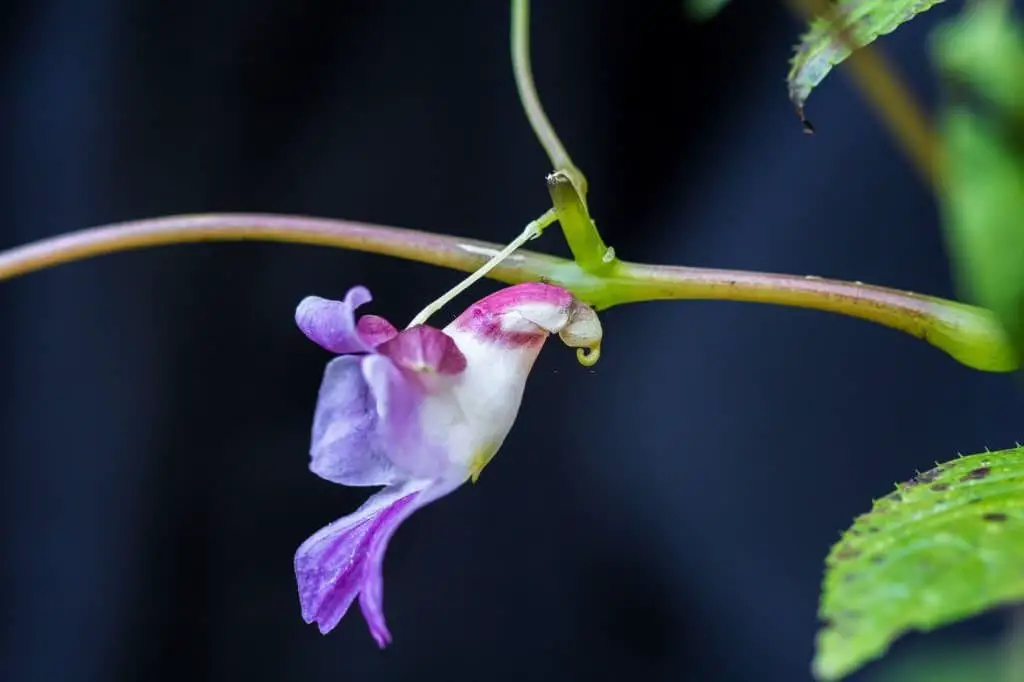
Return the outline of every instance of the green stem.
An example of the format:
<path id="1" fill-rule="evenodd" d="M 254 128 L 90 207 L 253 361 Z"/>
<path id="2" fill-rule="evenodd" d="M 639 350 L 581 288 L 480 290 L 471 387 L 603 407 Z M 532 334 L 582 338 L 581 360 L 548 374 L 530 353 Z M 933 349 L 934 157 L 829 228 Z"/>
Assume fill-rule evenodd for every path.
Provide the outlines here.
<path id="1" fill-rule="evenodd" d="M 549 191 L 557 217 L 575 261 L 586 271 L 596 273 L 604 272 L 615 263 L 614 251 L 605 244 L 588 213 L 585 202 L 578 192 L 569 175 L 563 171 L 557 171 L 547 177 Z"/>
<path id="2" fill-rule="evenodd" d="M 575 165 L 556 133 L 542 106 L 535 85 L 531 66 L 530 47 L 530 0 L 512 0 L 511 49 L 514 75 L 517 88 L 522 105 L 533 130 L 548 156 L 553 168 L 567 173 L 577 188 L 580 195 L 585 201 L 588 190 L 588 184 L 583 174 Z"/>
<path id="3" fill-rule="evenodd" d="M 184 243 L 257 241 L 327 246 L 381 254 L 471 272 L 482 266 L 503 247 L 489 242 L 358 222 L 298 216 L 229 213 L 169 216 L 100 226 L 45 239 L 0 252 L 0 281 L 58 265 L 121 251 Z M 553 272 L 565 259 L 519 250 L 489 274 L 500 281 L 515 283 L 538 279 L 525 274 Z"/>
<path id="4" fill-rule="evenodd" d="M 612 304 L 665 299 L 709 299 L 767 303 L 827 311 L 871 321 L 908 333 L 937 347 L 967 366 L 984 371 L 1007 372 L 1017 369 L 1020 363 L 1001 326 L 990 311 L 946 299 L 855 282 L 845 282 L 815 277 L 683 267 L 622 263 L 615 274 L 606 278 L 606 285 L 617 292 Z"/>
<path id="5" fill-rule="evenodd" d="M 549 188 L 562 229 L 576 262 L 585 270 L 597 273 L 607 268 L 614 260 L 614 252 L 606 246 L 589 214 L 587 203 L 588 184 L 582 172 L 575 166 L 556 133 L 541 104 L 534 82 L 530 57 L 530 0 L 512 0 L 511 47 L 514 76 L 524 111 L 538 139 L 545 150 L 555 170 L 548 178 Z"/>
<path id="6" fill-rule="evenodd" d="M 966 365 L 984 371 L 1012 371 L 1019 365 L 997 322 L 988 311 L 952 301 L 880 287 L 809 277 L 749 272 L 615 262 L 603 273 L 587 272 L 574 261 L 520 249 L 490 271 L 487 277 L 510 284 L 539 280 L 561 285 L 598 309 L 634 302 L 671 299 L 712 299 L 767 303 L 829 311 L 875 322 L 909 333 L 932 344 Z M 103 226 L 55 237 L 0 252 L 0 281 L 61 264 L 115 252 L 162 245 L 220 241 L 266 241 L 331 246 L 392 256 L 469 272 L 475 271 L 502 250 L 502 246 L 484 241 L 339 220 L 256 214 L 209 214 L 165 217 Z"/>

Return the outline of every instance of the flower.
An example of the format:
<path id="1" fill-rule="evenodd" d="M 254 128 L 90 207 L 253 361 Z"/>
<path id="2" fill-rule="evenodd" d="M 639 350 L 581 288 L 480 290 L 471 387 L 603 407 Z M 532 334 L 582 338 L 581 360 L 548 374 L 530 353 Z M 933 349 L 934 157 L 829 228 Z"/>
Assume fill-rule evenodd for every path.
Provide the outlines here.
<path id="1" fill-rule="evenodd" d="M 298 548 L 294 563 L 303 618 L 326 634 L 337 625 L 357 596 L 372 635 L 382 648 L 392 641 L 383 614 L 382 564 L 388 542 L 400 524 L 416 510 L 476 478 L 502 444 L 517 415 L 528 373 L 549 334 L 557 333 L 567 345 L 597 352 L 603 331 L 594 311 L 560 287 L 535 282 L 507 287 L 475 303 L 443 330 L 423 324 L 399 331 L 383 318 L 367 314 L 355 320 L 355 310 L 372 299 L 365 287 L 351 288 L 342 302 L 307 296 L 296 309 L 296 323 L 307 337 L 338 356 L 328 363 L 321 384 L 312 429 L 310 470 L 326 480 L 348 486 L 385 486 L 354 512 L 317 531 Z"/>

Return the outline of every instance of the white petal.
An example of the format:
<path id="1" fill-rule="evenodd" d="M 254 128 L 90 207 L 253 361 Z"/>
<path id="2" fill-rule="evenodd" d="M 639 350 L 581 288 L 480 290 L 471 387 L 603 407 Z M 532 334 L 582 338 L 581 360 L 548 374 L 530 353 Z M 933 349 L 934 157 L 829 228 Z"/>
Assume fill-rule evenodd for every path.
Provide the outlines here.
<path id="1" fill-rule="evenodd" d="M 521 402 L 526 380 L 541 346 L 514 348 L 480 339 L 472 333 L 446 329 L 467 359 L 466 368 L 445 392 L 430 395 L 425 399 L 421 415 L 421 424 L 428 439 L 441 444 L 448 454 L 452 475 L 464 478 L 499 449 L 515 421 Z"/>

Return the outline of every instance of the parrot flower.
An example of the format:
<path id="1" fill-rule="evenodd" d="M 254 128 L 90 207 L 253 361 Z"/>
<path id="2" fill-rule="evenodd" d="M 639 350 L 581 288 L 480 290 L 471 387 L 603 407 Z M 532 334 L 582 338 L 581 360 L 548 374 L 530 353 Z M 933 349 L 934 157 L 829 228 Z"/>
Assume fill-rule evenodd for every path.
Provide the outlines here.
<path id="1" fill-rule="evenodd" d="M 384 486 L 354 512 L 317 531 L 298 548 L 294 562 L 303 619 L 326 634 L 336 626 L 357 597 L 373 638 L 382 648 L 392 641 L 383 614 L 383 561 L 388 542 L 402 522 L 417 510 L 476 478 L 500 447 L 517 416 L 527 376 L 548 336 L 556 332 L 566 344 L 597 356 L 603 332 L 595 311 L 558 286 L 527 282 L 502 289 L 473 304 L 443 330 L 424 324 L 400 330 L 376 315 L 355 316 L 356 309 L 372 299 L 366 287 L 351 288 L 342 302 L 308 296 L 297 306 L 296 325 L 313 341 L 337 356 L 327 364 L 321 384 L 312 427 L 310 470 L 326 480 L 346 486 Z"/>

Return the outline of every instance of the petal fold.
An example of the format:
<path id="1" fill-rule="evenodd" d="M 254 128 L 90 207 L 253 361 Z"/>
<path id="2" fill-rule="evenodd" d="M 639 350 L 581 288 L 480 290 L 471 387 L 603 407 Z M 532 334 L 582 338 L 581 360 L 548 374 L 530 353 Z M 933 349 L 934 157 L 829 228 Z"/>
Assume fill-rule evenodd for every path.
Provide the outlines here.
<path id="1" fill-rule="evenodd" d="M 350 486 L 374 486 L 391 484 L 399 475 L 384 452 L 378 430 L 377 403 L 365 378 L 361 367 L 364 357 L 348 355 L 336 358 L 329 362 L 325 370 L 319 393 L 312 428 L 310 469 L 320 477 L 332 482 Z"/>

